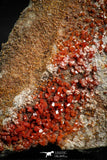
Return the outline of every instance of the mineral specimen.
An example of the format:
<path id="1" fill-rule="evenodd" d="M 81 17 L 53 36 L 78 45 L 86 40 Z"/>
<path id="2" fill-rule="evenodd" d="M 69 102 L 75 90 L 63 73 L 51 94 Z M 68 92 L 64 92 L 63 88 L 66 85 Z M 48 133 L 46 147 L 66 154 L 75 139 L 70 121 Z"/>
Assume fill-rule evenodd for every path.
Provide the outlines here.
<path id="1" fill-rule="evenodd" d="M 107 27 L 107 14 L 106 10 L 107 4 L 107 0 L 64 0 L 31 0 L 29 5 L 21 14 L 12 31 L 9 36 L 7 43 L 3 44 L 1 52 L 2 54 L 1 63 L 2 61 L 0 77 L 0 150 L 2 154 L 5 150 L 18 151 L 28 149 L 32 146 L 34 147 L 39 144 L 45 146 L 50 142 L 55 143 L 63 149 L 88 149 L 107 145 L 107 66 L 107 37 L 106 33 Z"/>

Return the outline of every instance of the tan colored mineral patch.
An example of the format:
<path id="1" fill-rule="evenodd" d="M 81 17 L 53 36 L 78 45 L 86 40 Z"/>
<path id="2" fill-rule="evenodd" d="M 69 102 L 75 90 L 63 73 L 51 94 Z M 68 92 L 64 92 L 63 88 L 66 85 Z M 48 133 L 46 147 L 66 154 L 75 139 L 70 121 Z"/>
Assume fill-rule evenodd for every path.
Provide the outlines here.
<path id="1" fill-rule="evenodd" d="M 3 44 L 2 51 L 1 51 L 3 56 L 1 57 L 2 64 L 1 68 L 2 72 L 1 71 L 2 78 L 0 78 L 1 85 L 0 86 L 0 94 L 1 100 L 0 98 L 1 109 L 2 107 L 6 110 L 7 106 L 12 108 L 14 97 L 18 95 L 24 88 L 29 87 L 34 87 L 38 86 L 39 79 L 41 78 L 41 75 L 44 71 L 46 67 L 46 63 L 50 57 L 51 55 L 50 51 L 56 37 L 56 31 L 59 25 L 59 22 L 62 15 L 61 11 L 56 7 L 66 8 L 63 5 L 63 1 L 61 2 L 56 2 L 57 5 L 53 4 L 55 3 L 50 1 L 45 2 L 49 5 L 50 9 L 43 3 L 38 1 L 37 4 L 31 3 L 30 4 L 28 8 L 22 12 L 20 17 L 18 21 L 16 23 L 10 35 L 7 43 Z M 40 8 L 41 6 L 42 4 L 42 8 Z M 50 14 L 47 13 L 50 12 Z M 5 112 L 4 115 L 5 117 Z"/>

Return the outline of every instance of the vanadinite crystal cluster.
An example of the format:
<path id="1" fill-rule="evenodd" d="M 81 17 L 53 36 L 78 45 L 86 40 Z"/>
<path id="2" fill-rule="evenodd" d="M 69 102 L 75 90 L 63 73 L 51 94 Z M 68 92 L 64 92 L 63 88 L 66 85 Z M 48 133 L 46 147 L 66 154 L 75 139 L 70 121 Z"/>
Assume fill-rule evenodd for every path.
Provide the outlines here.
<path id="1" fill-rule="evenodd" d="M 107 126 L 106 122 L 107 118 L 107 37 L 106 33 L 107 29 L 107 0 L 97 0 L 47 0 L 41 1 L 32 0 L 27 9 L 23 11 L 19 19 L 16 23 L 10 35 L 7 43 L 2 46 L 2 70 L 0 74 L 0 79 L 1 83 L 0 88 L 1 101 L 0 116 L 0 151 L 10 150 L 15 151 L 21 151 L 38 145 L 39 144 L 43 146 L 47 145 L 49 143 L 55 143 L 63 149 L 85 149 L 98 147 L 107 145 Z"/>

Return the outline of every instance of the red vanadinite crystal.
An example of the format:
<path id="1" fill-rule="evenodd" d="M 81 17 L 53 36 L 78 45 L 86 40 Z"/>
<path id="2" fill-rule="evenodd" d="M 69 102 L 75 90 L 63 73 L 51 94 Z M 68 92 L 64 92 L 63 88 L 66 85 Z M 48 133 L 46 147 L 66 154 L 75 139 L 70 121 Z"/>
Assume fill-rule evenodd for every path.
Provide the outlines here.
<path id="1" fill-rule="evenodd" d="M 33 113 L 33 111 L 32 107 L 28 106 L 26 107 L 27 109 L 27 111 Z"/>
<path id="2" fill-rule="evenodd" d="M 107 55 L 107 45 L 104 49 L 104 51 Z"/>
<path id="3" fill-rule="evenodd" d="M 59 101 L 60 97 L 56 95 L 55 97 L 54 95 L 54 101 L 57 102 Z"/>
<path id="4" fill-rule="evenodd" d="M 73 97 L 72 95 L 71 95 L 67 97 L 67 101 L 68 103 L 72 103 Z"/>

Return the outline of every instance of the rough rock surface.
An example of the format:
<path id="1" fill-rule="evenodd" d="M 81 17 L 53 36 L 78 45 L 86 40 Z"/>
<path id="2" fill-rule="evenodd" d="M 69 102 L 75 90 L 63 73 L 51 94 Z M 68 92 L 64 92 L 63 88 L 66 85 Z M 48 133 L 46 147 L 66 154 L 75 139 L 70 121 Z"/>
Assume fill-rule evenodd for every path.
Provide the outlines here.
<path id="1" fill-rule="evenodd" d="M 9 36 L 7 43 L 3 44 L 1 52 L 2 56 L 1 58 L 0 79 L 0 151 L 11 150 L 20 151 L 39 144 L 46 145 L 50 142 L 52 143 L 56 143 L 63 149 L 85 149 L 103 146 L 107 146 L 107 42 L 107 25 L 107 11 L 106 13 L 107 2 L 103 0 L 55 0 L 31 0 L 29 5 L 21 14 L 13 29 Z"/>

